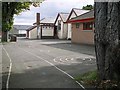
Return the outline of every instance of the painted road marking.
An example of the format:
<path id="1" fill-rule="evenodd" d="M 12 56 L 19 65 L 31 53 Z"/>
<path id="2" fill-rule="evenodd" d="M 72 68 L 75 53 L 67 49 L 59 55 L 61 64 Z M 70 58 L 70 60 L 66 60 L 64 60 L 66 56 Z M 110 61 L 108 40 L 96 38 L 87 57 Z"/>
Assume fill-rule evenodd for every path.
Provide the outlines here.
<path id="1" fill-rule="evenodd" d="M 85 65 L 94 65 L 96 63 L 94 62 L 96 61 L 91 59 L 93 58 L 94 59 L 96 58 L 92 56 L 83 58 L 79 57 L 71 57 L 69 58 L 65 56 L 61 56 L 54 58 L 54 60 L 53 61 L 58 63 L 66 65 L 70 65 L 75 63 L 82 64 L 82 63 Z M 90 63 L 90 64 L 87 64 L 84 63 L 86 61 L 89 63 Z M 76 59 L 80 59 L 80 61 L 76 61 Z M 94 61 L 93 62 L 95 63 L 91 63 L 90 62 Z M 70 54 L 70 56 L 71 56 L 71 55 Z"/>
<path id="2" fill-rule="evenodd" d="M 19 48 L 28 53 L 38 58 L 43 60 L 49 64 L 54 67 L 58 70 L 65 74 L 72 79 L 75 80 L 75 78 L 63 70 L 57 67 L 57 66 L 43 58 L 31 52 L 25 50 L 19 47 Z M 81 88 L 85 90 L 85 88 L 82 84 L 77 81 L 75 81 Z"/>
<path id="3" fill-rule="evenodd" d="M 74 58 L 71 58 L 71 60 L 74 60 Z"/>
<path id="4" fill-rule="evenodd" d="M 53 59 L 53 61 L 58 63 L 60 64 L 67 65 L 71 65 L 69 64 L 64 64 L 66 63 L 56 61 L 56 59 Z"/>
<path id="5" fill-rule="evenodd" d="M 50 52 L 50 50 L 47 51 Z"/>
<path id="6" fill-rule="evenodd" d="M 6 49 L 3 47 L 3 49 L 6 53 L 10 61 L 9 67 L 8 78 L 7 76 L 6 88 L 8 90 L 9 86 L 9 82 L 11 73 L 12 67 L 12 61 Z"/>

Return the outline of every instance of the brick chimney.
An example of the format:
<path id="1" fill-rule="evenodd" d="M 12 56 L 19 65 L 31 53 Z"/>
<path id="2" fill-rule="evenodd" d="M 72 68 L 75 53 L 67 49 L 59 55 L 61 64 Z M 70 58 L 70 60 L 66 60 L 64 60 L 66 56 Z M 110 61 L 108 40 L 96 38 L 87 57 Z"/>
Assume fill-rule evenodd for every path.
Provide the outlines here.
<path id="1" fill-rule="evenodd" d="M 36 16 L 37 29 L 37 39 L 40 39 L 41 37 L 40 24 L 40 13 L 37 13 Z"/>
<path id="2" fill-rule="evenodd" d="M 36 20 L 38 26 L 40 22 L 40 13 L 37 13 L 36 16 Z"/>

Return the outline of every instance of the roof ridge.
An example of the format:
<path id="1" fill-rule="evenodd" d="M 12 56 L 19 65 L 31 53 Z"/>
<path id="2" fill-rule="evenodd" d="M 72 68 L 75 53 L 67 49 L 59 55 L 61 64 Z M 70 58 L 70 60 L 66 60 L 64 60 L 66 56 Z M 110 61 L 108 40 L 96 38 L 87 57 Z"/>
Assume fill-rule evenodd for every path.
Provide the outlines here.
<path id="1" fill-rule="evenodd" d="M 84 9 L 77 8 L 71 8 L 73 9 L 82 10 Z"/>
<path id="2" fill-rule="evenodd" d="M 76 17 L 82 16 L 95 10 L 93 9 L 89 11 L 78 16 Z M 77 18 L 75 17 L 71 19 Z"/>
<path id="3" fill-rule="evenodd" d="M 75 9 L 78 10 L 90 11 L 91 10 L 86 10 L 77 8 L 73 8 L 74 11 Z"/>
<path id="4" fill-rule="evenodd" d="M 70 13 L 60 12 L 58 13 L 61 14 L 68 14 Z"/>

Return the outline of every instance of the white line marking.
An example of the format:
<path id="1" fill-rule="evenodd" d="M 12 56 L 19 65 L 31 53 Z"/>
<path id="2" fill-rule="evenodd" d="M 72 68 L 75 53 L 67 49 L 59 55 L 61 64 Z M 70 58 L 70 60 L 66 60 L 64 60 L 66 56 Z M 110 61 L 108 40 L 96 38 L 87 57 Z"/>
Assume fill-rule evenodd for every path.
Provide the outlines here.
<path id="1" fill-rule="evenodd" d="M 47 51 L 50 52 L 50 50 Z"/>
<path id="2" fill-rule="evenodd" d="M 72 57 L 71 60 L 74 60 Z"/>
<path id="3" fill-rule="evenodd" d="M 12 67 L 12 61 L 6 49 L 3 47 L 3 49 L 6 53 L 10 61 L 9 70 L 7 80 L 6 85 L 6 89 L 8 90 L 9 86 L 9 82 L 11 73 Z"/>
<path id="4" fill-rule="evenodd" d="M 64 59 L 63 61 L 61 57 L 59 61 L 62 62 L 66 62 Z"/>
<path id="5" fill-rule="evenodd" d="M 69 65 L 71 64 L 66 64 L 62 62 L 58 61 L 55 60 L 57 59 L 53 59 L 53 61 L 58 63 L 61 64 L 65 65 Z"/>
<path id="6" fill-rule="evenodd" d="M 53 59 L 54 62 L 57 62 L 56 59 Z"/>
<path id="7" fill-rule="evenodd" d="M 25 49 L 19 48 L 26 52 L 38 58 L 43 60 L 48 63 L 52 66 L 56 68 L 58 70 L 62 72 L 68 76 L 72 79 L 75 80 L 75 78 L 66 72 L 59 68 L 57 66 L 50 62 L 46 60 L 45 59 L 38 56 L 33 53 L 23 50 Z M 80 87 L 81 85 L 81 88 L 85 89 L 85 88 L 82 84 L 77 81 L 75 81 Z"/>
<path id="8" fill-rule="evenodd" d="M 84 61 L 86 58 L 83 58 Z"/>
<path id="9" fill-rule="evenodd" d="M 67 58 L 64 59 L 67 61 Z"/>
<path id="10" fill-rule="evenodd" d="M 92 61 L 91 57 L 90 60 L 91 61 Z"/>
<path id="11" fill-rule="evenodd" d="M 69 61 L 67 57 L 65 60 L 68 61 Z"/>

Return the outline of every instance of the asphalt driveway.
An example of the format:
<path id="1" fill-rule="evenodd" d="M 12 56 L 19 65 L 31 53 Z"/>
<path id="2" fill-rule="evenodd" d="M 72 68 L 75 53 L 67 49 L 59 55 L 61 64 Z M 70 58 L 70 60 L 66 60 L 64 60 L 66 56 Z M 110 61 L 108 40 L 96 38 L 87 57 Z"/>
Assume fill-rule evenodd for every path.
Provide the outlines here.
<path id="1" fill-rule="evenodd" d="M 10 88 L 80 88 L 80 90 L 81 90 L 87 87 L 85 87 L 78 82 L 74 80 L 74 76 L 75 77 L 80 74 L 84 73 L 88 71 L 96 69 L 95 55 L 94 52 L 94 46 L 82 45 L 71 44 L 71 41 L 61 40 L 46 39 L 42 40 L 31 40 L 21 39 L 14 43 L 7 43 L 3 45 L 4 49 L 3 50 L 3 76 L 3 87 L 6 88 L 6 86 Z"/>

